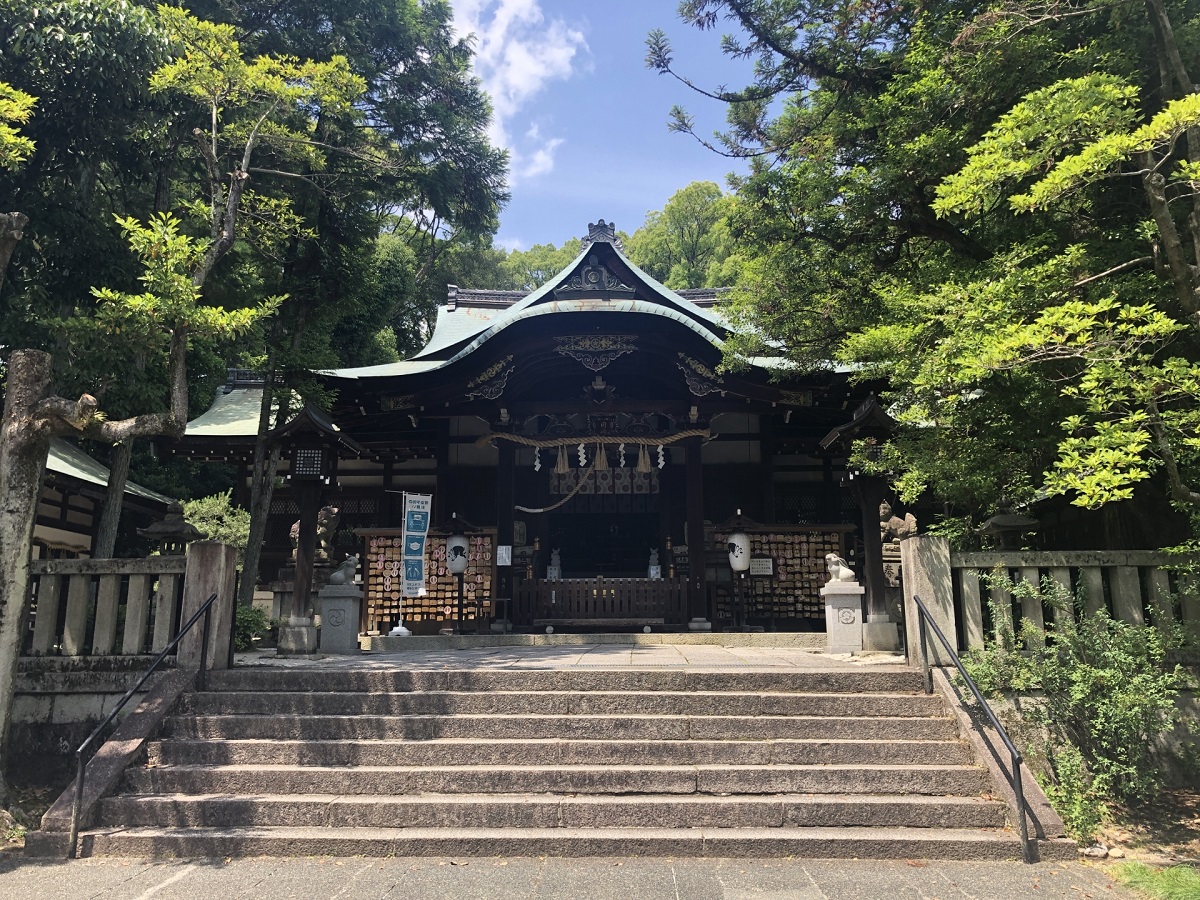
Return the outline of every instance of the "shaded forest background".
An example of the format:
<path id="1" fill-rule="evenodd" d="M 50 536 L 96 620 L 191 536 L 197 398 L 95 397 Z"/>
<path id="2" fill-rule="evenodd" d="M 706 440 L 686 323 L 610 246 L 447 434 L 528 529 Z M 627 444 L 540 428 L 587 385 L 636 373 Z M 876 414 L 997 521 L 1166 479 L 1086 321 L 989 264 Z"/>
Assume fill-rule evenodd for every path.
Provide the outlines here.
<path id="1" fill-rule="evenodd" d="M 677 23 L 645 37 L 647 67 L 680 83 L 680 101 L 667 126 L 728 156 L 751 160 L 747 176 L 684 186 L 623 239 L 628 257 L 668 287 L 731 286 L 730 318 L 740 332 L 726 347 L 727 365 L 768 353 L 800 371 L 837 365 L 888 384 L 885 398 L 901 429 L 886 446 L 860 446 L 856 464 L 890 475 L 901 499 L 932 511 L 930 526 L 966 545 L 984 516 L 1053 498 L 1118 516 L 1166 521 L 1183 542 L 1200 499 L 1197 486 L 1200 295 L 1200 104 L 1191 75 L 1200 63 L 1196 2 L 898 2 L 875 0 L 684 0 Z M 450 30 L 450 5 L 432 0 L 349 0 L 339 3 L 197 0 L 171 8 L 120 0 L 4 0 L 0 3 L 1 99 L 0 205 L 29 218 L 0 282 L 0 346 L 50 349 L 60 393 L 89 392 L 111 418 L 165 405 L 170 357 L 152 322 L 128 320 L 147 273 L 119 220 L 168 216 L 215 257 L 197 284 L 201 308 L 251 312 L 237 329 L 190 336 L 190 414 L 205 408 L 230 365 L 259 370 L 282 388 L 320 397 L 309 369 L 393 362 L 422 346 L 447 286 L 533 290 L 578 253 L 578 239 L 509 252 L 491 242 L 507 196 L 505 154 L 486 142 L 489 102 L 471 72 L 472 40 Z M 154 464 L 144 440 L 88 448 L 121 472 L 127 453 L 138 481 L 189 498 L 225 489 L 229 473 Z M 674 67 L 670 30 L 693 27 L 713 33 L 713 51 L 753 62 L 751 84 L 719 87 Z M 725 104 L 728 130 L 696 135 L 686 103 Z M 272 459 L 256 460 L 256 485 L 269 484 Z"/>

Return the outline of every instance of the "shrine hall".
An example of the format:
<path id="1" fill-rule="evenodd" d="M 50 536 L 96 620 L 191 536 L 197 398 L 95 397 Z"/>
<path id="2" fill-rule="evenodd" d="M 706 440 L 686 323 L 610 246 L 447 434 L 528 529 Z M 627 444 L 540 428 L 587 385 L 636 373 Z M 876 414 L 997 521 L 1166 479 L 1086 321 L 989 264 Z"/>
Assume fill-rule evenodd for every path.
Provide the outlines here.
<path id="1" fill-rule="evenodd" d="M 753 628 L 823 630 L 826 555 L 835 552 L 863 574 L 870 594 L 882 591 L 881 567 L 858 562 L 878 559 L 880 485 L 847 469 L 850 441 L 887 426 L 869 385 L 854 384 L 846 371 L 790 372 L 780 358 L 756 358 L 737 368 L 723 368 L 722 346 L 731 331 L 722 313 L 724 290 L 669 290 L 625 257 L 613 224 L 591 224 L 581 253 L 567 268 L 533 292 L 449 288 L 426 346 L 401 363 L 320 372 L 332 404 L 324 411 L 311 405 L 271 436 L 282 444 L 281 482 L 274 495 L 258 580 L 265 585 L 285 576 L 292 552 L 288 533 L 308 503 L 339 510 L 328 542 L 336 561 L 355 553 L 361 561 L 363 633 L 386 633 L 401 622 L 415 633 L 436 633 L 458 623 L 459 586 L 447 566 L 445 537 L 469 523 L 463 614 L 472 628 L 579 630 Z M 235 498 L 248 506 L 250 469 L 263 383 L 235 373 L 210 410 L 192 422 L 174 450 L 192 457 L 233 460 L 243 466 Z M 422 596 L 402 598 L 396 573 L 404 492 L 430 494 L 433 509 Z M 306 496 L 297 479 L 314 435 L 330 460 Z M 736 579 L 725 546 L 734 528 L 750 536 L 751 568 Z"/>

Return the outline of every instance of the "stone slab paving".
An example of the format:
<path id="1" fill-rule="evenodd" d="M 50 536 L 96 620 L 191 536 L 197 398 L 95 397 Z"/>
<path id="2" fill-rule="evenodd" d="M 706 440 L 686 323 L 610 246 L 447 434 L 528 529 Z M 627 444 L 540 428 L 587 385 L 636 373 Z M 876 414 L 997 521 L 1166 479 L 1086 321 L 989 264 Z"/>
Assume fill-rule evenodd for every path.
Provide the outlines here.
<path id="1" fill-rule="evenodd" d="M 164 861 L 95 858 L 71 861 L 29 860 L 10 854 L 0 856 L 0 895 L 25 900 L 60 900 L 65 897 L 111 900 L 191 900 L 198 897 L 273 899 L 281 898 L 386 898 L 390 900 L 543 900 L 547 898 L 618 898 L 622 900 L 879 900 L 1008 900 L 1012 898 L 1133 900 L 1139 895 L 1115 883 L 1101 867 L 1079 862 L 1026 864 L 993 862 L 705 859 L 575 859 L 319 858 Z"/>
<path id="2" fill-rule="evenodd" d="M 671 644 L 635 645 L 601 643 L 558 646 L 511 646 L 453 649 L 432 648 L 382 652 L 372 651 L 349 656 L 327 656 L 316 659 L 292 659 L 277 657 L 272 650 L 236 655 L 237 667 L 269 667 L 351 669 L 535 669 L 657 669 L 711 671 L 854 671 L 866 668 L 903 669 L 907 663 L 900 654 L 829 655 L 824 652 L 790 646 L 724 646 L 709 644 Z"/>

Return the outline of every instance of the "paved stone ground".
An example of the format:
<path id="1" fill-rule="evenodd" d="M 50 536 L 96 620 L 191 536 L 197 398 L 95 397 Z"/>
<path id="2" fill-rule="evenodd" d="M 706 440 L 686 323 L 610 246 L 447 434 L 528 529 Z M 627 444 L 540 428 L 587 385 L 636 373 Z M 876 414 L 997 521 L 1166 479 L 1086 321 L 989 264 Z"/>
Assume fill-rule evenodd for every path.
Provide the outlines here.
<path id="1" fill-rule="evenodd" d="M 516 647 L 490 647 L 450 650 L 440 649 L 393 652 L 364 652 L 357 655 L 327 656 L 316 660 L 279 658 L 270 650 L 236 655 L 235 666 L 262 666 L 331 668 L 472 669 L 656 669 L 711 671 L 842 671 L 881 667 L 905 667 L 904 657 L 900 654 L 872 653 L 859 656 L 837 655 L 797 647 L 729 646 L 694 644 L 662 644 L 640 645 L 596 643 L 555 646 Z"/>
<path id="2" fill-rule="evenodd" d="M 530 859 L 271 859 L 163 861 L 94 858 L 67 862 L 0 857 L 0 896 L 33 900 L 186 900 L 201 898 L 272 900 L 276 898 L 387 898 L 391 900 L 529 900 L 547 898 L 643 900 L 964 900 L 1120 898 L 1130 900 L 1137 895 L 1115 883 L 1100 868 L 1078 862 L 1028 865 L 1023 863 L 811 860 Z"/>

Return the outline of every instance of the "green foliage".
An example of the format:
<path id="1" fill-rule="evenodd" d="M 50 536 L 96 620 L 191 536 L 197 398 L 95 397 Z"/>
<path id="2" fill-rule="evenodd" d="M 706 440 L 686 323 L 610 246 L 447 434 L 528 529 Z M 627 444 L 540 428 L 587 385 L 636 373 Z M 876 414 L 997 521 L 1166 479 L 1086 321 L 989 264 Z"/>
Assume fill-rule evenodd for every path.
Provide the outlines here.
<path id="1" fill-rule="evenodd" d="M 22 135 L 16 126 L 23 125 L 29 121 L 35 102 L 35 98 L 0 81 L 0 169 L 14 169 L 27 159 L 34 150 L 34 144 L 32 140 Z"/>
<path id="2" fill-rule="evenodd" d="M 664 285 L 675 290 L 693 288 L 727 286 L 715 283 L 714 279 L 732 250 L 728 226 L 724 218 L 731 202 L 714 182 L 695 182 L 672 194 L 661 211 L 648 212 L 644 224 L 628 239 L 625 252 L 633 262 Z"/>
<path id="3" fill-rule="evenodd" d="M 1067 834 L 1083 845 L 1092 843 L 1104 820 L 1107 810 L 1102 798 L 1097 793 L 1088 766 L 1081 753 L 1072 744 L 1062 744 L 1052 756 L 1055 780 L 1045 786 L 1047 797 L 1062 819 Z"/>
<path id="4" fill-rule="evenodd" d="M 525 251 L 517 250 L 509 252 L 501 265 L 508 284 L 495 283 L 492 287 L 502 287 L 533 292 L 564 269 L 578 256 L 582 249 L 582 242 L 577 238 L 572 238 L 559 247 L 549 244 L 534 245 Z"/>
<path id="5" fill-rule="evenodd" d="M 246 652 L 254 647 L 254 639 L 264 635 L 270 627 L 270 623 L 265 613 L 260 608 L 238 604 L 235 610 L 234 637 L 234 649 L 239 652 Z"/>
<path id="6" fill-rule="evenodd" d="M 90 386 L 93 393 L 102 397 L 114 382 L 119 384 L 127 403 L 146 409 L 165 408 L 169 345 L 172 333 L 183 327 L 194 339 L 230 341 L 242 336 L 276 309 L 280 298 L 270 298 L 253 307 L 229 310 L 205 304 L 192 276 L 198 259 L 206 252 L 207 243 L 182 233 L 177 220 L 164 214 L 143 223 L 129 217 L 118 222 L 143 268 L 141 293 L 132 293 L 106 288 L 93 288 L 92 295 L 97 303 L 91 315 L 85 310 L 51 323 L 65 341 L 72 379 Z"/>
<path id="7" fill-rule="evenodd" d="M 238 552 L 238 566 L 242 565 L 250 531 L 250 512 L 232 505 L 232 490 L 183 503 L 185 520 L 204 533 L 209 540 L 219 541 L 236 547 Z"/>
<path id="8" fill-rule="evenodd" d="M 1009 591 L 1017 601 L 1041 603 L 1050 614 L 1044 634 L 1025 619 L 1014 632 L 1010 608 L 991 607 L 995 633 L 982 651 L 972 651 L 963 662 L 982 690 L 995 696 L 1003 692 L 1041 692 L 1024 709 L 1025 719 L 1042 728 L 1046 743 L 1033 749 L 1050 762 L 1057 784 L 1048 793 L 1065 805 L 1058 810 L 1085 837 L 1098 816 L 1095 802 L 1148 803 L 1161 786 L 1162 776 L 1153 758 L 1154 744 L 1179 717 L 1174 701 L 1183 677 L 1182 669 L 1166 665 L 1167 652 L 1180 644 L 1179 630 L 1165 623 L 1141 627 L 1112 619 L 1106 612 L 1086 613 L 1082 598 L 1074 598 L 1056 581 L 1046 577 L 1040 586 L 1011 580 L 999 571 L 991 576 L 991 585 Z"/>
<path id="9" fill-rule="evenodd" d="M 728 24 L 723 52 L 755 59 L 754 81 L 743 89 L 709 88 L 706 93 L 727 103 L 730 127 L 716 149 L 753 158 L 750 175 L 739 179 L 727 219 L 737 251 L 728 270 L 740 279 L 728 317 L 739 333 L 725 344 L 726 366 L 769 355 L 799 373 L 843 365 L 856 379 L 886 381 L 885 401 L 900 427 L 889 448 L 871 448 L 877 471 L 893 479 L 907 502 L 919 499 L 944 513 L 947 531 L 966 541 L 972 525 L 1002 505 L 1056 493 L 1088 508 L 1123 501 L 1165 479 L 1176 502 L 1200 505 L 1200 449 L 1193 440 L 1200 427 L 1200 279 L 1196 256 L 1199 97 L 1187 68 L 1194 65 L 1194 9 L 1183 3 L 1046 9 L 1038 19 L 1011 5 L 983 7 L 951 0 L 931 6 L 878 8 L 823 2 L 704 0 L 681 5 L 680 18 L 701 30 Z M 647 39 L 647 65 L 704 91 L 677 70 L 665 33 Z M 675 129 L 692 133 L 690 118 L 679 111 Z M 1171 21 L 1174 32 L 1146 16 L 1153 9 Z"/>
<path id="10" fill-rule="evenodd" d="M 1178 865 L 1160 868 L 1137 862 L 1121 862 L 1111 870 L 1118 881 L 1136 889 L 1153 900 L 1193 900 L 1200 895 L 1200 870 L 1190 865 Z"/>

